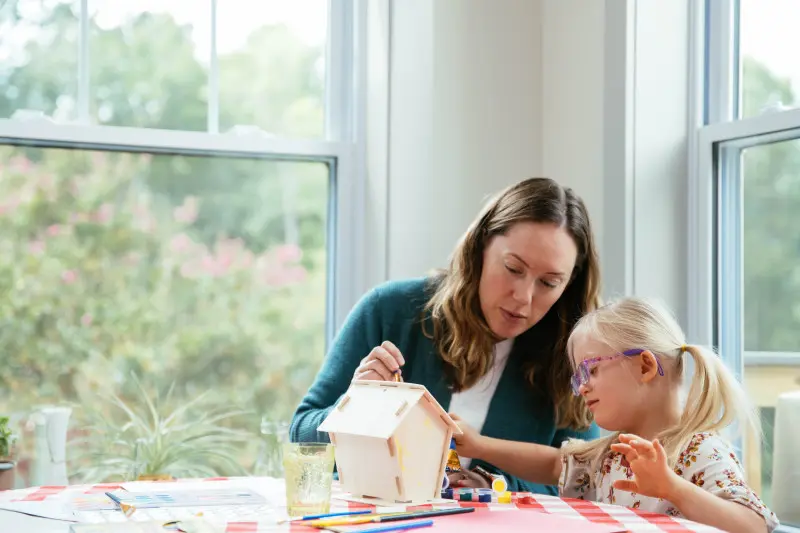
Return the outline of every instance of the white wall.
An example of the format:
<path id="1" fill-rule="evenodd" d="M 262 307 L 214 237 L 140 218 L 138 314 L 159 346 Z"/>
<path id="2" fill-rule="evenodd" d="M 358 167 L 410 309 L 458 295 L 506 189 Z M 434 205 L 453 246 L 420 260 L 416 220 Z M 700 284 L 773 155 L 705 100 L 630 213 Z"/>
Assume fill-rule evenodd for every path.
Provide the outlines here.
<path id="1" fill-rule="evenodd" d="M 388 172 L 388 235 L 387 278 L 419 276 L 436 267 L 445 266 L 451 250 L 488 195 L 511 183 L 541 173 L 541 134 L 542 130 L 540 36 L 541 11 L 539 2 L 528 0 L 404 0 L 392 2 L 391 55 L 390 150 Z"/>
<path id="2" fill-rule="evenodd" d="M 635 86 L 634 131 L 634 252 L 633 291 L 638 294 L 662 298 L 673 308 L 686 328 L 687 300 L 687 237 L 688 197 L 687 184 L 688 84 L 689 0 L 674 0 L 664 2 L 636 1 L 634 82 Z"/>
<path id="3" fill-rule="evenodd" d="M 374 257 L 370 280 L 416 276 L 445 264 L 453 246 L 488 194 L 522 178 L 544 174 L 574 188 L 586 200 L 599 243 L 607 296 L 631 293 L 661 297 L 676 310 L 683 323 L 686 311 L 685 241 L 688 0 L 493 0 L 381 0 L 368 4 L 382 13 L 387 50 L 378 47 L 390 68 L 381 78 L 385 99 L 376 98 L 389 120 L 385 131 L 373 124 L 367 140 L 386 155 L 371 162 L 368 176 L 373 196 L 369 229 Z"/>
<path id="4" fill-rule="evenodd" d="M 583 0 L 543 0 L 542 5 L 542 86 L 543 129 L 542 140 L 543 173 L 574 189 L 586 201 L 601 254 L 601 261 L 605 261 L 604 201 L 605 191 L 603 176 L 604 155 L 603 151 L 604 85 L 604 2 Z"/>

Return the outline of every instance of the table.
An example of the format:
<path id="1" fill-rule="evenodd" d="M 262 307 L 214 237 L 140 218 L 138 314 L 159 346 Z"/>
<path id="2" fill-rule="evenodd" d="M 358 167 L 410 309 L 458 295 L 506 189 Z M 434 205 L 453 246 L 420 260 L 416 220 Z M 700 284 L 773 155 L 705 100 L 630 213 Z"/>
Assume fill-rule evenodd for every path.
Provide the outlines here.
<path id="1" fill-rule="evenodd" d="M 616 506 L 530 493 L 515 493 L 511 504 L 464 502 L 453 502 L 413 507 L 424 509 L 434 507 L 471 506 L 476 508 L 476 512 L 542 512 L 571 517 L 589 522 L 597 522 L 619 526 L 633 532 L 719 533 L 718 529 L 675 518 Z M 66 501 L 70 498 L 101 494 L 106 491 L 118 489 L 121 485 L 107 484 L 92 485 L 74 485 L 66 487 L 36 487 L 0 492 L 0 505 L 6 502 L 29 502 L 24 505 L 36 506 Z M 201 480 L 183 480 L 166 484 L 159 481 L 158 486 L 181 488 L 204 486 L 219 488 L 230 486 L 247 486 L 261 493 L 271 502 L 282 502 L 284 497 L 282 480 L 268 478 L 212 478 Z M 66 533 L 69 529 L 69 523 L 43 519 L 12 512 L 0 510 L 0 531 L 23 531 L 27 533 Z M 276 525 L 274 516 L 270 519 L 227 522 L 226 533 L 260 533 L 270 531 L 290 531 L 294 529 L 288 524 Z M 365 504 L 341 499 L 344 495 L 335 487 L 331 511 L 375 507 Z"/>

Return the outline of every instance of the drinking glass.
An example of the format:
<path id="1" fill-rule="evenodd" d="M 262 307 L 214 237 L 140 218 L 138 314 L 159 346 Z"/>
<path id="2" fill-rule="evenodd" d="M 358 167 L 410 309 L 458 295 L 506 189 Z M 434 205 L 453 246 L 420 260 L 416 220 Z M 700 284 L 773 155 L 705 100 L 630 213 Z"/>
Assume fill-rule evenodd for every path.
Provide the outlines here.
<path id="1" fill-rule="evenodd" d="M 278 421 L 272 420 L 265 416 L 261 419 L 260 432 L 262 436 L 261 448 L 257 462 L 254 469 L 256 475 L 277 478 L 283 478 L 284 474 L 282 457 L 283 445 L 289 441 L 289 423 L 284 421 Z"/>
<path id="2" fill-rule="evenodd" d="M 285 479 L 287 509 L 289 516 L 299 516 L 328 513 L 330 509 L 331 492 L 334 464 L 334 449 L 331 444 L 321 443 L 285 443 L 283 447 L 283 460 Z"/>

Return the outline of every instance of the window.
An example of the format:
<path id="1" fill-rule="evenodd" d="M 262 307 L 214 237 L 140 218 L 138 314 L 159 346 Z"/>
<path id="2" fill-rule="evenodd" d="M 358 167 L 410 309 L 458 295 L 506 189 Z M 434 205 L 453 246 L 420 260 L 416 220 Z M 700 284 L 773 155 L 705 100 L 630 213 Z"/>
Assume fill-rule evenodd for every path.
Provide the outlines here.
<path id="1" fill-rule="evenodd" d="M 800 69 L 793 53 L 800 45 L 800 35 L 796 30 L 796 23 L 800 18 L 800 3 L 793 0 L 739 0 L 739 48 L 741 76 L 746 85 L 741 92 L 741 116 L 746 117 L 756 116 L 766 111 L 796 107 L 800 96 Z"/>
<path id="2" fill-rule="evenodd" d="M 241 0 L 195 2 L 152 0 L 127 4 L 109 0 L 0 0 L 0 352 L 0 413 L 10 413 L 19 435 L 17 486 L 35 483 L 33 414 L 43 405 L 71 405 L 68 458 L 70 481 L 98 482 L 161 473 L 190 476 L 254 473 L 266 458 L 258 430 L 287 420 L 315 376 L 332 332 L 363 289 L 357 284 L 358 168 L 355 159 L 354 88 L 356 8 L 353 3 L 316 0 L 255 4 Z M 170 414 L 172 452 L 188 445 L 188 459 L 163 462 L 153 442 Z"/>
<path id="3" fill-rule="evenodd" d="M 800 98 L 800 67 L 790 54 L 791 43 L 800 38 L 790 25 L 800 17 L 800 5 L 790 0 L 698 1 L 698 28 L 707 28 L 705 47 L 697 47 L 697 57 L 706 57 L 702 96 L 705 106 L 702 122 L 694 133 L 697 151 L 691 174 L 690 250 L 690 321 L 696 340 L 715 345 L 723 358 L 741 378 L 760 415 L 764 437 L 759 442 L 753 434 L 741 441 L 749 482 L 774 509 L 784 524 L 800 527 L 800 516 L 790 479 L 800 475 L 800 463 L 788 458 L 800 443 L 793 440 L 788 414 L 800 408 L 800 336 L 800 243 L 796 229 L 800 221 L 800 110 L 794 109 Z"/>

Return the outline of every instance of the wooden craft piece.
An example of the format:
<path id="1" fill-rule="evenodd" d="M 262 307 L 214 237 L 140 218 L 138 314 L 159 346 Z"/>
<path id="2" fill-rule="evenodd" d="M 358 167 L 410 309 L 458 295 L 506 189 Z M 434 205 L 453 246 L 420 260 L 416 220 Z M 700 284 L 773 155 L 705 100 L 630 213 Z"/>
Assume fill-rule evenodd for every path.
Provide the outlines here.
<path id="1" fill-rule="evenodd" d="M 342 488 L 353 495 L 406 503 L 425 502 L 439 498 L 450 439 L 455 434 L 461 434 L 458 426 L 424 386 L 405 382 L 353 381 L 338 409 L 333 409 L 317 430 L 328 432 L 334 445 L 337 468 L 347 472 L 346 478 L 339 477 Z M 346 401 L 347 409 L 341 408 Z"/>

